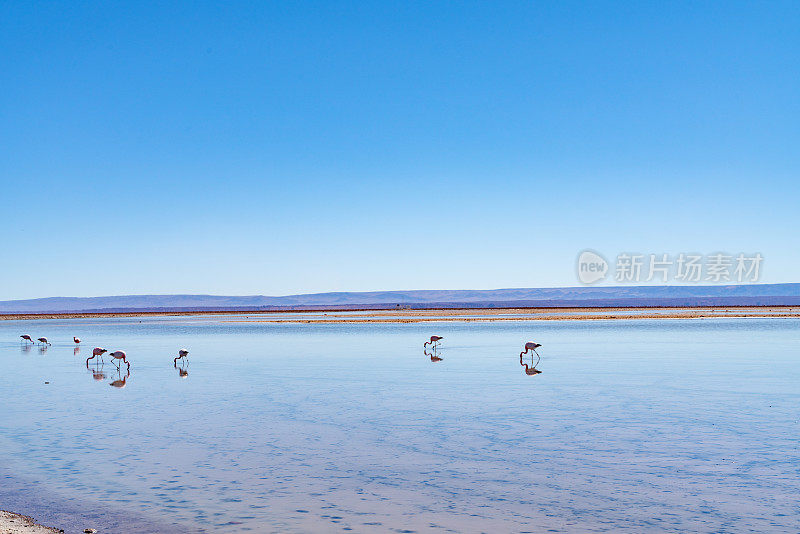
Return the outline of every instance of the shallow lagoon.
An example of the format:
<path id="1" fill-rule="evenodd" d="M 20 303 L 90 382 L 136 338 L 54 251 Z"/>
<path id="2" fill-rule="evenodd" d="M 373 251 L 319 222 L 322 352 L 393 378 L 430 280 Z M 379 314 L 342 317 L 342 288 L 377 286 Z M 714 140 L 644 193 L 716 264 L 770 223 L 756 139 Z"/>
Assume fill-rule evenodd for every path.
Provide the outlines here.
<path id="1" fill-rule="evenodd" d="M 743 319 L 391 324 L 267 324 L 230 322 L 229 317 L 7 321 L 0 323 L 0 470 L 6 477 L 0 505 L 75 529 L 91 526 L 126 532 L 257 531 L 532 531 L 798 531 L 800 525 L 800 321 L 795 319 Z M 108 386 L 124 377 L 106 360 L 100 380 L 84 365 L 95 345 L 126 350 L 133 365 L 123 389 Z M 541 375 L 527 376 L 519 362 L 519 350 L 528 339 L 542 343 Z M 445 336 L 440 363 L 423 354 L 422 342 L 433 333 Z M 53 347 L 23 349 L 16 337 L 23 333 L 51 338 Z M 171 360 L 182 346 L 192 351 L 183 378 Z M 85 340 L 78 354 L 74 354 L 73 334 Z"/>

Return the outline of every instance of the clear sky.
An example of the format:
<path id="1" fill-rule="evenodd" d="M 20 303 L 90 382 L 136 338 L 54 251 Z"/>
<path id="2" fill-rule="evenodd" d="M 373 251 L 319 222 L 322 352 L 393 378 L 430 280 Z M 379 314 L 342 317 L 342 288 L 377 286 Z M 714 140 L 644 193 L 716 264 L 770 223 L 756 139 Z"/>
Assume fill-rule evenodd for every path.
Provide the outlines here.
<path id="1" fill-rule="evenodd" d="M 0 5 L 0 175 L 2 181 L 0 299 L 145 293 L 282 294 L 325 291 L 576 286 L 574 259 L 586 247 L 605 253 L 762 252 L 764 282 L 800 282 L 800 3 L 796 2 L 157 2 L 70 2 L 3 1 Z"/>

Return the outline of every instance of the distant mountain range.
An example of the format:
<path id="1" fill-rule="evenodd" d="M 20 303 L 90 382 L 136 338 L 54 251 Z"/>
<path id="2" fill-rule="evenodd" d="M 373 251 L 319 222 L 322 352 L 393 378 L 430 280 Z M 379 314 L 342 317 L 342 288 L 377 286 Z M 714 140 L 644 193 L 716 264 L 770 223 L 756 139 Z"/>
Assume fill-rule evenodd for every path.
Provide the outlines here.
<path id="1" fill-rule="evenodd" d="M 140 312 L 153 311 L 250 311 L 260 310 L 386 308 L 402 306 L 411 308 L 436 307 L 559 307 L 706 306 L 710 305 L 733 306 L 751 305 L 756 306 L 800 305 L 800 283 L 780 284 L 726 285 L 702 286 L 650 286 L 531 288 L 485 290 L 420 290 L 364 292 L 339 292 L 278 296 L 150 295 L 135 295 L 92 297 L 56 297 L 22 300 L 0 301 L 0 313 Z"/>

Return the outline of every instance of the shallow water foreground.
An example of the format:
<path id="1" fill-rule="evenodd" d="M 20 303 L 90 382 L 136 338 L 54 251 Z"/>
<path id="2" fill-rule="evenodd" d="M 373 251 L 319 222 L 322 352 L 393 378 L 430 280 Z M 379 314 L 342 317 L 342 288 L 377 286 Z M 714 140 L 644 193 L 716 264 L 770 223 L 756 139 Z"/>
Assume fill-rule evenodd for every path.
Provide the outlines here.
<path id="1" fill-rule="evenodd" d="M 701 532 L 798 531 L 800 524 L 800 323 L 795 319 L 659 320 L 525 323 L 343 324 L 260 324 L 229 322 L 230 317 L 4 321 L 0 322 L 0 472 L 3 476 L 0 507 L 34 515 L 41 521 L 74 530 L 88 526 L 119 532 L 238 532 L 243 531 L 474 532 L 697 531 Z M 129 378 L 110 363 L 88 369 L 84 362 L 94 346 L 125 350 L 132 362 Z M 539 375 L 529 376 L 519 362 L 519 351 L 529 339 L 543 344 Z M 439 362 L 423 354 L 422 342 L 432 334 L 445 336 Z M 48 349 L 21 346 L 18 335 L 25 333 L 54 341 Z M 181 346 L 192 352 L 182 372 L 172 362 Z M 85 340 L 76 354 L 71 336 Z"/>

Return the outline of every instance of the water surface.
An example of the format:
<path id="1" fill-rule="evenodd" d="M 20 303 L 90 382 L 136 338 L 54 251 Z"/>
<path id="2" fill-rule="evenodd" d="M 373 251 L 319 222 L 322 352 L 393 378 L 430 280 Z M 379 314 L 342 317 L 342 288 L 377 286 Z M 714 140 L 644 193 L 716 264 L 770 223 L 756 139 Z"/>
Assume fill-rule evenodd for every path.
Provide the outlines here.
<path id="1" fill-rule="evenodd" d="M 355 531 L 366 532 L 451 531 L 577 532 L 590 531 L 794 531 L 800 530 L 800 370 L 800 321 L 793 319 L 742 319 L 390 324 L 269 324 L 229 322 L 232 316 L 0 321 L 0 471 L 5 477 L 5 502 L 77 529 L 89 520 L 113 530 L 123 524 L 127 532 Z M 95 345 L 126 351 L 132 363 L 129 376 L 109 363 L 88 370 L 84 362 Z M 539 375 L 528 376 L 518 357 L 523 343 L 531 339 L 543 344 Z M 445 336 L 439 362 L 423 354 L 422 342 L 433 333 Z M 23 333 L 51 338 L 51 348 L 22 347 L 16 337 Z M 172 365 L 180 347 L 192 351 L 182 370 Z M 85 341 L 75 354 L 73 334 Z"/>

